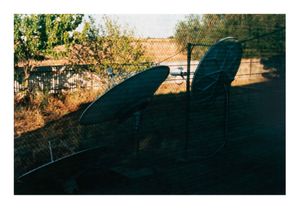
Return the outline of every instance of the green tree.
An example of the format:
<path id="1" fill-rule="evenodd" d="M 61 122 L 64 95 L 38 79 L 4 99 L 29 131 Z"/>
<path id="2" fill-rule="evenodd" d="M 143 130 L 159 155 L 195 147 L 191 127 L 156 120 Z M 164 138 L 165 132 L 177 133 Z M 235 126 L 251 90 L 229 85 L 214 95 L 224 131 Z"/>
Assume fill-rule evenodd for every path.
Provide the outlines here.
<path id="1" fill-rule="evenodd" d="M 69 45 L 69 58 L 72 63 L 77 64 L 90 64 L 98 73 L 102 73 L 104 69 L 111 67 L 120 71 L 129 71 L 138 70 L 144 67 L 139 66 L 144 62 L 146 67 L 149 60 L 144 55 L 144 48 L 140 40 L 134 37 L 134 32 L 126 27 L 122 28 L 117 21 L 112 20 L 107 17 L 103 17 L 103 25 L 96 25 L 93 18 L 89 16 L 89 20 L 84 23 L 82 32 L 78 32 L 74 33 L 74 38 L 72 44 Z"/>
<path id="2" fill-rule="evenodd" d="M 67 44 L 73 40 L 73 33 L 82 22 L 83 18 L 83 14 L 64 14 L 56 15 L 58 14 L 53 14 L 51 15 L 41 15 L 41 19 L 44 16 L 43 24 L 41 24 L 42 28 L 45 34 L 46 44 L 47 49 L 53 49 L 55 46 Z"/>
<path id="3" fill-rule="evenodd" d="M 14 18 L 14 59 L 15 67 L 19 65 L 23 66 L 24 79 L 23 80 L 25 88 L 29 87 L 28 86 L 29 73 L 34 67 L 33 60 L 42 60 L 44 57 L 42 51 L 39 50 L 41 43 L 38 32 L 38 20 L 37 16 L 23 15 L 15 15 Z"/>
<path id="4" fill-rule="evenodd" d="M 202 15 L 204 16 L 191 15 L 187 16 L 185 20 L 179 22 L 176 26 L 175 38 L 180 47 L 182 48 L 186 47 L 187 43 L 197 43 L 212 44 L 222 38 L 229 36 L 235 37 L 239 40 L 247 39 L 284 28 L 285 26 L 285 15 L 261 14 L 214 14 L 210 15 Z M 247 42 L 246 49 L 247 47 L 246 56 L 261 56 L 266 50 L 275 52 L 279 52 L 285 49 L 285 35 L 283 31 L 258 39 Z M 208 48 L 198 47 L 194 51 L 194 58 L 204 53 Z"/>
<path id="5" fill-rule="evenodd" d="M 73 34 L 72 34 L 82 21 L 83 15 L 79 14 L 78 15 L 64 14 L 34 14 L 30 15 L 20 14 L 16 14 L 14 17 L 14 59 L 15 67 L 22 66 L 24 77 L 24 85 L 27 92 L 28 90 L 28 81 L 30 73 L 35 66 L 36 61 L 38 61 L 46 59 L 46 55 L 50 54 L 55 46 L 60 45 L 71 42 L 73 38 Z"/>

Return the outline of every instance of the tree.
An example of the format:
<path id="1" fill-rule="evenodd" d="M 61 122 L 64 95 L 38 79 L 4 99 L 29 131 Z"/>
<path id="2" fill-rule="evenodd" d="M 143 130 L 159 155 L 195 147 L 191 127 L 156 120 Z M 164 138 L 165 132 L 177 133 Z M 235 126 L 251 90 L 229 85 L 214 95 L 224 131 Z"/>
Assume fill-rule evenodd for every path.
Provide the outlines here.
<path id="1" fill-rule="evenodd" d="M 38 19 L 36 16 L 22 15 L 15 15 L 14 18 L 14 59 L 15 67 L 21 64 L 23 67 L 24 78 L 23 80 L 26 92 L 28 89 L 28 85 L 29 73 L 33 68 L 34 66 L 32 62 L 34 60 L 40 60 L 44 58 L 42 52 L 39 50 L 41 41 L 38 35 Z"/>
<path id="2" fill-rule="evenodd" d="M 185 20 L 179 22 L 176 26 L 175 38 L 180 47 L 182 48 L 186 47 L 187 43 L 197 43 L 212 44 L 222 38 L 229 36 L 235 37 L 239 40 L 243 40 L 259 36 L 263 34 L 268 33 L 285 28 L 285 15 L 259 14 L 215 14 L 211 15 L 202 15 L 204 16 L 191 15 L 187 16 Z M 271 35 L 247 42 L 247 47 L 246 56 L 259 56 L 263 54 L 265 49 L 271 50 L 278 52 L 285 49 L 284 42 L 285 44 L 285 37 L 284 30 L 281 32 L 275 33 Z M 208 49 L 201 47 L 195 48 L 193 56 L 199 57 L 202 54 Z"/>
<path id="3" fill-rule="evenodd" d="M 201 19 L 201 16 L 197 15 L 190 15 L 185 18 L 185 20 L 178 22 L 175 29 L 175 33 L 174 37 L 180 48 L 182 50 L 186 49 L 187 44 L 190 43 L 206 43 L 205 34 L 204 35 L 205 31 L 201 28 L 203 28 L 203 23 Z M 193 51 L 193 57 L 195 57 L 195 55 L 199 56 L 199 55 L 203 54 L 203 49 L 197 48 L 196 47 Z"/>
<path id="4" fill-rule="evenodd" d="M 38 61 L 46 59 L 46 55 L 50 54 L 55 46 L 64 44 L 73 41 L 72 33 L 78 26 L 82 21 L 83 15 L 79 14 L 78 15 L 64 14 L 55 14 L 27 15 L 15 14 L 14 17 L 14 59 L 15 67 L 22 66 L 24 77 L 24 86 L 26 91 L 29 91 L 28 86 L 28 81 L 30 73 L 35 66 L 36 61 Z"/>
<path id="5" fill-rule="evenodd" d="M 149 60 L 144 55 L 144 48 L 140 40 L 134 37 L 134 32 L 126 27 L 122 28 L 117 21 L 112 20 L 107 17 L 103 18 L 104 25 L 96 26 L 94 19 L 91 16 L 84 24 L 82 32 L 75 32 L 73 42 L 69 46 L 69 58 L 72 63 L 76 64 L 89 64 L 93 69 L 99 73 L 103 73 L 106 68 L 111 67 L 120 71 L 131 71 L 140 69 L 141 64 L 149 65 Z"/>

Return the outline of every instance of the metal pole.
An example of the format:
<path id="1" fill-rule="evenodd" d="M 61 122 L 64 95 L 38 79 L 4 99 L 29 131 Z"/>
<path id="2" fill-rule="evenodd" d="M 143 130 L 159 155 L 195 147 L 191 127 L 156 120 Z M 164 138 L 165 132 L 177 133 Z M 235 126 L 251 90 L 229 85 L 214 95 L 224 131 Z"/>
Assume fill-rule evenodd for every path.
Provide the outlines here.
<path id="1" fill-rule="evenodd" d="M 225 84 L 224 85 L 225 96 L 224 105 L 224 146 L 226 146 L 228 139 L 228 129 L 229 113 L 229 97 L 230 95 L 229 88 L 230 87 Z"/>
<path id="2" fill-rule="evenodd" d="M 252 71 L 252 58 L 250 58 L 250 76 L 249 76 L 251 79 Z"/>
<path id="3" fill-rule="evenodd" d="M 136 154 L 137 158 L 139 154 L 139 145 L 140 147 L 139 138 L 137 135 L 137 134 L 139 130 L 141 117 L 141 111 L 138 111 L 134 113 L 135 120 L 134 129 L 134 134 L 135 144 Z"/>
<path id="4" fill-rule="evenodd" d="M 191 59 L 192 45 L 193 44 L 189 43 L 187 45 L 187 70 L 186 87 L 186 111 L 185 128 L 185 144 L 184 153 L 185 157 L 188 157 L 188 152 L 189 134 L 189 128 L 190 110 L 190 65 Z"/>
<path id="5" fill-rule="evenodd" d="M 55 161 L 53 159 L 53 155 L 52 150 L 51 141 L 48 141 L 49 150 L 50 154 L 50 158 L 51 162 Z"/>

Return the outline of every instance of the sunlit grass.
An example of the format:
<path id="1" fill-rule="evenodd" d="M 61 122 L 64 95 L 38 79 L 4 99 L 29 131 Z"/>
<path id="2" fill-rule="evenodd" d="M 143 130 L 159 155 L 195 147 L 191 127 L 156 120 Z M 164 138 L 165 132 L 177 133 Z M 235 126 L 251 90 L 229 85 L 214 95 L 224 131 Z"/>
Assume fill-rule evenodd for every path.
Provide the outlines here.
<path id="1" fill-rule="evenodd" d="M 14 122 L 14 133 L 16 137 L 27 132 L 35 130 L 42 127 L 49 122 L 55 120 L 59 119 L 65 115 L 77 111 L 80 107 L 80 105 L 94 101 L 98 95 L 102 93 L 102 90 L 78 90 L 78 91 L 66 93 L 59 96 L 47 95 L 41 93 L 37 94 L 24 104 L 24 102 L 20 101 L 15 101 Z"/>

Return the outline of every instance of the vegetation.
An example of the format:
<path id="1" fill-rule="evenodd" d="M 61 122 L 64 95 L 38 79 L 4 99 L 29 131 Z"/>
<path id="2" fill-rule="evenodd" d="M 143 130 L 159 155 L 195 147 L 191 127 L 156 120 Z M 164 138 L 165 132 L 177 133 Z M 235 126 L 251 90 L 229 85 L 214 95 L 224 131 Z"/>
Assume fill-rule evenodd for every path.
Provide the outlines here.
<path id="1" fill-rule="evenodd" d="M 82 104 L 85 104 L 94 101 L 98 95 L 103 93 L 103 89 L 99 89 L 94 91 L 88 90 L 82 90 L 68 93 L 63 95 L 58 96 L 48 94 L 44 94 L 40 92 L 35 94 L 29 105 L 27 103 L 24 107 L 16 102 L 15 101 L 14 121 L 14 132 L 15 136 L 19 136 L 25 133 L 42 127 L 49 122 L 55 120 L 59 119 L 67 114 L 78 110 Z"/>
<path id="2" fill-rule="evenodd" d="M 29 92 L 28 86 L 28 82 L 30 71 L 32 71 L 38 61 L 44 60 L 50 58 L 67 58 L 71 64 L 87 64 L 91 65 L 91 69 L 101 73 L 105 69 L 109 67 L 120 70 L 129 71 L 139 69 L 141 64 L 149 65 L 149 62 L 144 55 L 144 48 L 139 40 L 134 37 L 134 32 L 127 28 L 123 28 L 116 22 L 104 16 L 104 24 L 97 26 L 93 18 L 89 17 L 87 21 L 83 22 L 83 14 L 74 15 L 66 14 L 57 15 L 53 14 L 42 14 L 40 15 L 14 15 L 14 49 L 15 67 L 19 66 L 23 66 L 24 82 L 25 89 Z M 84 24 L 82 32 L 77 30 L 80 24 Z M 57 46 L 65 50 L 57 50 Z"/>
<path id="3" fill-rule="evenodd" d="M 96 26 L 93 18 L 89 16 L 89 21 L 85 22 L 82 32 L 75 32 L 73 41 L 69 46 L 69 60 L 74 64 L 91 64 L 94 70 L 101 74 L 109 67 L 121 71 L 135 71 L 140 69 L 142 64 L 149 65 L 149 60 L 144 55 L 144 48 L 140 40 L 136 39 L 133 31 L 127 28 L 122 28 L 117 22 L 105 17 L 103 18 L 104 24 L 102 25 Z"/>
<path id="4" fill-rule="evenodd" d="M 89 17 L 87 21 L 83 21 L 83 14 L 60 14 L 20 15 L 18 14 L 14 16 L 14 53 L 15 69 L 21 66 L 23 71 L 22 80 L 25 90 L 15 95 L 15 134 L 19 135 L 25 132 L 41 127 L 49 121 L 57 119 L 70 112 L 75 111 L 79 108 L 81 104 L 93 101 L 104 89 L 89 91 L 84 90 L 58 95 L 53 95 L 43 92 L 39 92 L 34 89 L 29 89 L 29 77 L 32 70 L 37 66 L 38 62 L 49 59 L 62 58 L 66 59 L 75 66 L 79 64 L 87 64 L 91 70 L 103 75 L 104 70 L 111 66 L 114 70 L 125 71 L 139 70 L 141 63 L 148 67 L 149 63 L 144 54 L 144 48 L 139 40 L 135 39 L 133 31 L 127 28 L 123 28 L 116 22 L 104 16 L 104 24 L 97 26 L 93 18 Z M 83 26 L 83 30 L 79 32 L 78 27 L 81 23 Z"/>
<path id="5" fill-rule="evenodd" d="M 201 16 L 197 15 L 188 15 L 185 20 L 179 22 L 176 26 L 175 38 L 180 47 L 182 48 L 186 47 L 187 43 L 198 43 L 211 44 L 222 38 L 230 36 L 235 37 L 239 40 L 243 40 L 258 36 L 285 28 L 285 15 L 259 14 L 261 15 L 247 14 L 216 14 L 212 15 L 205 15 Z M 276 32 L 269 36 L 247 42 L 247 50 L 246 56 L 261 56 L 267 48 L 269 52 L 271 48 L 275 53 L 282 52 L 284 53 L 285 47 L 285 34 L 283 30 L 282 32 Z M 194 54 L 197 58 L 207 50 L 200 47 L 194 49 Z"/>
<path id="6" fill-rule="evenodd" d="M 23 65 L 23 81 L 27 88 L 30 71 L 36 66 L 38 61 L 55 58 L 66 58 L 75 66 L 79 64 L 88 64 L 90 69 L 104 76 L 105 69 L 110 67 L 122 73 L 142 69 L 150 65 L 150 61 L 145 54 L 145 46 L 151 49 L 155 57 L 159 51 L 159 55 L 162 48 L 148 47 L 151 43 L 142 44 L 140 40 L 135 38 L 132 29 L 121 27 L 117 22 L 105 17 L 102 25 L 97 26 L 94 19 L 90 17 L 84 21 L 82 14 L 73 15 L 69 14 L 45 14 L 43 15 L 14 15 L 14 49 L 15 67 Z M 179 22 L 176 27 L 175 39 L 181 48 L 185 48 L 188 42 L 210 44 L 225 36 L 234 36 L 241 40 L 247 39 L 285 27 L 285 15 L 205 15 L 201 16 L 191 15 L 184 20 Z M 15 95 L 15 127 L 18 134 L 40 127 L 47 122 L 58 118 L 72 111 L 76 111 L 81 103 L 92 101 L 99 92 L 78 92 L 54 97 L 46 93 L 36 92 L 26 88 L 23 96 L 20 100 L 19 95 Z M 275 33 L 271 36 L 247 42 L 247 56 L 260 56 L 266 50 L 276 52 L 280 51 L 285 52 L 285 37 L 284 33 Z M 198 59 L 200 54 L 208 48 L 196 47 L 193 56 Z M 77 29 L 79 25 L 83 26 L 82 32 Z M 34 125 L 32 121 L 39 123 Z M 168 92 L 169 88 L 164 90 Z"/>
<path id="7" fill-rule="evenodd" d="M 82 21 L 83 15 L 58 14 L 40 15 L 23 15 L 15 14 L 14 17 L 14 59 L 15 67 L 21 64 L 23 67 L 24 78 L 23 80 L 26 92 L 30 91 L 28 88 L 28 81 L 30 73 L 34 68 L 37 61 L 45 60 L 49 54 L 54 52 L 54 47 L 59 45 L 63 45 L 72 41 L 72 34 Z"/>

